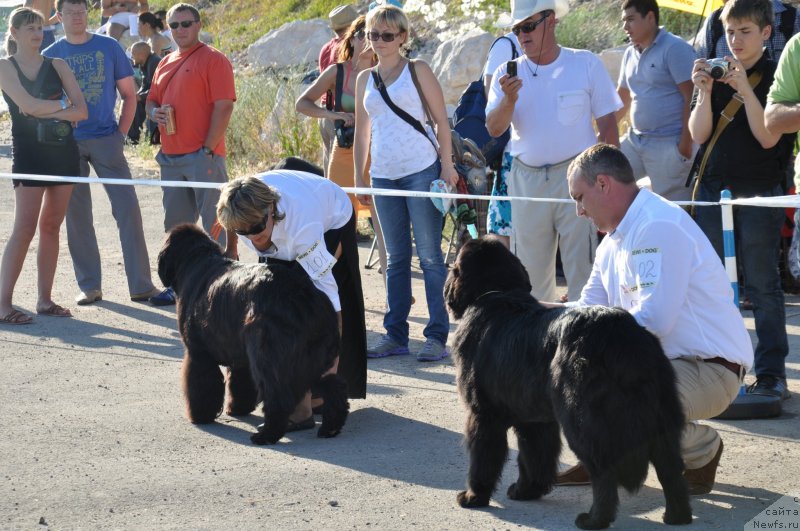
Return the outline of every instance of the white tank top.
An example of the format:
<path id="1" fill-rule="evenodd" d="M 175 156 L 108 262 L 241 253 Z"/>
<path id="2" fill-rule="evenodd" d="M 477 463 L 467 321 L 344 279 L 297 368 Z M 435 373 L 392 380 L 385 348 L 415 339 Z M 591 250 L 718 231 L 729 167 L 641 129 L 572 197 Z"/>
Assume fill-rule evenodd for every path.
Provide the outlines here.
<path id="1" fill-rule="evenodd" d="M 438 155 L 430 140 L 424 136 L 401 118 L 389 108 L 376 88 L 371 73 L 365 88 L 364 107 L 370 118 L 371 124 L 371 159 L 370 174 L 371 178 L 396 179 L 422 171 L 437 161 Z M 407 63 L 398 78 L 387 89 L 392 102 L 425 125 L 423 106 L 409 70 Z"/>

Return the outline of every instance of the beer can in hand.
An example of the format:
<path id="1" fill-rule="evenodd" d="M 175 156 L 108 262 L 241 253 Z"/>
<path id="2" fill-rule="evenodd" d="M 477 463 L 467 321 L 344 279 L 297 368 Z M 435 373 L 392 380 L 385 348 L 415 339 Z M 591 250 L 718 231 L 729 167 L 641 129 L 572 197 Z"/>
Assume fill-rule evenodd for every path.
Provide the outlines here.
<path id="1" fill-rule="evenodd" d="M 170 104 L 166 104 L 160 107 L 166 114 L 166 121 L 164 125 L 164 133 L 167 135 L 172 135 L 176 133 L 176 129 L 175 110 Z"/>

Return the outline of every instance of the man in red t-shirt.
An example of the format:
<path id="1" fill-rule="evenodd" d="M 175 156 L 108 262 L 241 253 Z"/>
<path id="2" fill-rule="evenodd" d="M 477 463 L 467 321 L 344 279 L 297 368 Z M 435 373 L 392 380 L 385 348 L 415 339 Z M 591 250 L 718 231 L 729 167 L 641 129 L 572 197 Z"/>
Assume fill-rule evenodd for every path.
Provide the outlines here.
<path id="1" fill-rule="evenodd" d="M 336 35 L 327 43 L 322 48 L 319 55 L 319 72 L 322 73 L 329 66 L 337 62 L 338 48 L 339 43 L 344 36 L 351 23 L 358 17 L 358 13 L 356 9 L 353 5 L 341 5 L 333 9 L 329 14 L 329 25 Z M 320 132 L 323 142 L 323 170 L 327 172 L 330 154 L 334 137 L 334 130 L 333 121 L 326 119 L 319 119 Z M 327 96 L 322 96 L 322 104 L 327 106 Z"/>
<path id="2" fill-rule="evenodd" d="M 161 148 L 156 157 L 161 169 L 161 180 L 166 181 L 211 182 L 223 183 L 228 181 L 225 160 L 225 134 L 233 109 L 236 97 L 232 64 L 223 53 L 199 41 L 201 26 L 199 12 L 192 5 L 180 3 L 173 6 L 167 14 L 167 21 L 179 50 L 163 58 L 154 74 L 146 105 L 147 115 L 160 126 Z M 225 232 L 216 221 L 216 206 L 220 191 L 216 188 L 186 188 L 164 187 L 163 192 L 163 204 L 165 212 L 165 232 L 180 223 L 195 223 L 200 217 L 204 230 L 221 245 L 225 247 Z M 171 105 L 177 130 L 172 134 L 166 133 L 167 111 L 165 105 Z M 171 304 L 174 300 L 169 290 L 151 299 L 151 303 L 158 305 Z"/>

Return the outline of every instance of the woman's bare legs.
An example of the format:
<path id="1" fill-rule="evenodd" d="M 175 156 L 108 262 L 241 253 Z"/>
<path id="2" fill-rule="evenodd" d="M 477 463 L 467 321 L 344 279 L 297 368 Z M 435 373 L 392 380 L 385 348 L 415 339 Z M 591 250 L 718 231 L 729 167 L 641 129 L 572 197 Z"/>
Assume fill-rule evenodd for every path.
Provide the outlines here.
<path id="1" fill-rule="evenodd" d="M 45 188 L 41 212 L 38 225 L 39 229 L 39 247 L 37 255 L 38 283 L 38 293 L 37 310 L 51 308 L 55 304 L 52 299 L 52 290 L 59 252 L 59 243 L 60 229 L 63 222 L 72 192 L 72 185 L 60 185 Z"/>
<path id="2" fill-rule="evenodd" d="M 8 315 L 13 311 L 12 300 L 15 286 L 21 272 L 28 249 L 35 233 L 46 187 L 27 187 L 20 185 L 14 188 L 15 198 L 15 209 L 14 224 L 0 263 L 0 317 Z"/>

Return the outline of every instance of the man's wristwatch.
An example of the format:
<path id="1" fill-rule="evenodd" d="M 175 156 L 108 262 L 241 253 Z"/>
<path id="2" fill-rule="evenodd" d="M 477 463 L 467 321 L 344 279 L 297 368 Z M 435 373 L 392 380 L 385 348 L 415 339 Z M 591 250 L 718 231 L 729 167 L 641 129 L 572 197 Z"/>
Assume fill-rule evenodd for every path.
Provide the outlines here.
<path id="1" fill-rule="evenodd" d="M 203 153 L 208 156 L 213 156 L 213 150 L 204 145 L 201 149 L 202 149 Z"/>

